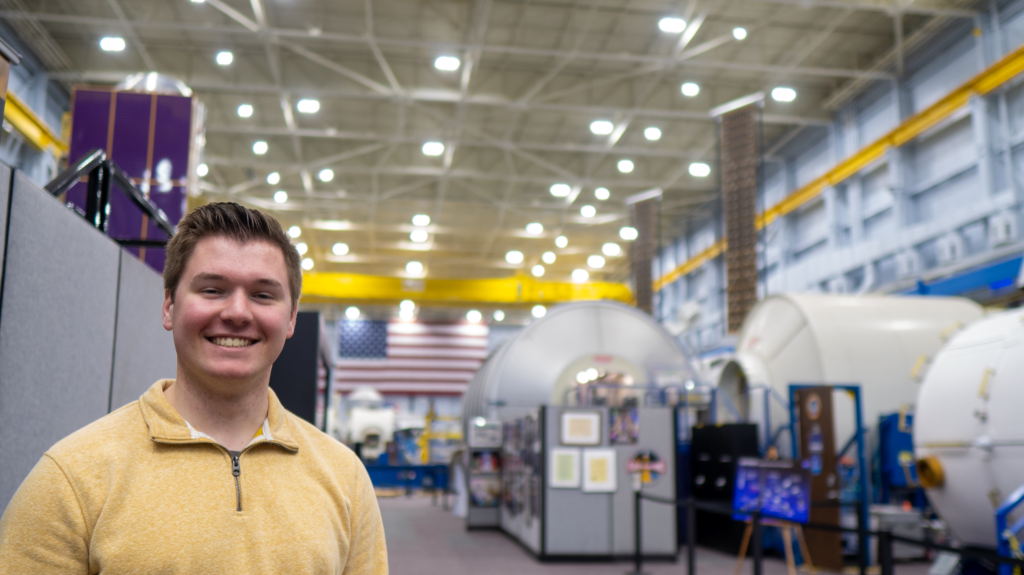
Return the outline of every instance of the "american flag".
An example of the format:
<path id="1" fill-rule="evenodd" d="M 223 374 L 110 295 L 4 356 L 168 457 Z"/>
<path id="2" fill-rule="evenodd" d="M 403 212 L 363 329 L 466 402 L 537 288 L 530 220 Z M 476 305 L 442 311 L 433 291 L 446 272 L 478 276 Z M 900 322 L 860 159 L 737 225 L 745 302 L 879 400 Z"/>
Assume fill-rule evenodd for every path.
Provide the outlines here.
<path id="1" fill-rule="evenodd" d="M 339 345 L 339 357 L 334 376 L 334 390 L 345 392 L 360 386 L 371 386 L 384 394 L 460 394 L 465 391 L 471 378 L 487 356 L 488 326 L 475 324 L 437 324 L 357 320 L 343 320 L 338 323 Z"/>

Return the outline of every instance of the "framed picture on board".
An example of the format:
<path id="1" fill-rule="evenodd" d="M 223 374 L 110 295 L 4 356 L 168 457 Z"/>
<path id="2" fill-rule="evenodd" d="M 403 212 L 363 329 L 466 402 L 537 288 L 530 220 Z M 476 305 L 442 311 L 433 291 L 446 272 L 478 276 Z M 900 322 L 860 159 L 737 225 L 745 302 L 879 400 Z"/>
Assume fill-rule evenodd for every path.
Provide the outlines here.
<path id="1" fill-rule="evenodd" d="M 576 411 L 564 411 L 561 415 L 560 444 L 565 445 L 596 446 L 601 444 L 601 419 L 600 412 Z"/>
<path id="2" fill-rule="evenodd" d="M 616 451 L 612 449 L 588 449 L 583 451 L 583 467 L 582 490 L 586 492 L 613 492 L 617 490 L 616 471 Z"/>
<path id="3" fill-rule="evenodd" d="M 549 485 L 553 488 L 580 488 L 580 449 L 576 448 L 553 448 L 550 452 L 550 468 Z"/>

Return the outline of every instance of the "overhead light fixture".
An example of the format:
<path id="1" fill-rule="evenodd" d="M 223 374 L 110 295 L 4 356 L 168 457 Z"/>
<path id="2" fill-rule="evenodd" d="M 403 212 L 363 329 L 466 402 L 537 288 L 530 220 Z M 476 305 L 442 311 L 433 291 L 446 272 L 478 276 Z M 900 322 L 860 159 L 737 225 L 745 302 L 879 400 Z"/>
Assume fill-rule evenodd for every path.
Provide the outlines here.
<path id="1" fill-rule="evenodd" d="M 277 172 L 273 172 L 268 175 L 266 180 L 268 184 L 273 185 L 277 185 L 280 181 L 280 174 Z"/>
<path id="2" fill-rule="evenodd" d="M 556 260 L 556 253 L 549 251 L 542 254 L 542 261 L 547 264 L 553 264 Z"/>
<path id="3" fill-rule="evenodd" d="M 694 162 L 689 165 L 688 170 L 690 175 L 696 177 L 701 177 L 699 178 L 707 177 L 710 173 L 711 169 L 709 165 L 705 163 L 701 162 Z"/>
<path id="4" fill-rule="evenodd" d="M 295 248 L 299 255 L 305 255 L 308 250 L 308 245 L 304 242 L 299 242 L 301 243 L 296 244 Z"/>
<path id="5" fill-rule="evenodd" d="M 425 230 L 415 230 L 410 233 L 410 237 L 411 241 L 418 243 L 426 242 L 429 236 L 428 232 Z"/>
<path id="6" fill-rule="evenodd" d="M 610 193 L 608 189 L 603 187 L 595 188 L 594 194 L 595 198 L 602 201 L 609 199 Z"/>
<path id="7" fill-rule="evenodd" d="M 452 56 L 440 56 L 435 59 L 434 65 L 436 69 L 444 71 L 455 71 L 460 67 L 461 63 L 459 58 Z"/>
<path id="8" fill-rule="evenodd" d="M 588 218 L 593 218 L 596 214 L 596 208 L 591 205 L 585 205 L 581 207 L 580 213 L 583 217 Z"/>
<path id="9" fill-rule="evenodd" d="M 265 154 L 268 150 L 268 146 L 267 142 L 263 141 L 258 141 L 253 144 L 252 150 L 254 154 L 259 155 Z"/>
<path id="10" fill-rule="evenodd" d="M 527 224 L 526 229 L 527 233 L 534 235 L 539 235 L 544 232 L 544 228 L 542 224 L 537 222 Z"/>
<path id="11" fill-rule="evenodd" d="M 323 182 L 329 182 L 333 180 L 335 175 L 332 169 L 328 168 L 323 168 L 318 174 L 318 178 Z"/>
<path id="12" fill-rule="evenodd" d="M 411 300 L 402 300 L 399 306 L 401 310 L 415 310 L 415 303 Z"/>
<path id="13" fill-rule="evenodd" d="M 536 277 L 540 277 L 544 275 L 545 269 L 543 265 L 537 264 L 532 267 L 531 271 L 532 275 Z"/>
<path id="14" fill-rule="evenodd" d="M 359 308 L 354 306 L 349 306 L 345 311 L 345 316 L 350 320 L 357 320 L 360 316 L 360 312 Z"/>
<path id="15" fill-rule="evenodd" d="M 300 227 L 296 225 L 292 225 L 294 226 L 289 227 L 288 232 L 289 237 L 293 238 L 297 238 L 301 236 L 302 231 Z"/>
<path id="16" fill-rule="evenodd" d="M 444 153 L 445 147 L 443 143 L 434 141 L 423 143 L 422 150 L 422 154 L 429 156 L 439 156 Z"/>
<path id="17" fill-rule="evenodd" d="M 592 255 L 588 257 L 587 262 L 588 266 L 592 268 L 597 269 L 603 268 L 606 262 L 604 257 L 599 255 Z"/>
<path id="18" fill-rule="evenodd" d="M 585 372 L 589 381 L 597 380 L 600 374 L 596 368 L 590 367 Z"/>
<path id="19" fill-rule="evenodd" d="M 406 264 L 405 269 L 407 273 L 415 275 L 420 275 L 423 271 L 423 264 L 418 261 L 411 261 Z"/>
<path id="20" fill-rule="evenodd" d="M 617 164 L 618 170 L 622 173 L 631 173 L 634 168 L 634 164 L 631 160 L 627 159 L 621 159 Z"/>
<path id="21" fill-rule="evenodd" d="M 665 17 L 659 20 L 658 26 L 661 31 L 671 33 L 680 33 L 684 31 L 686 26 L 685 20 L 675 17 Z"/>
<path id="22" fill-rule="evenodd" d="M 100 46 L 103 51 L 114 52 L 124 51 L 126 44 L 122 37 L 103 37 L 100 41 Z"/>
<path id="23" fill-rule="evenodd" d="M 742 27 L 737 27 L 732 30 L 733 35 L 736 40 L 744 40 L 747 36 L 747 30 Z"/>
<path id="24" fill-rule="evenodd" d="M 469 310 L 466 315 L 467 320 L 472 323 L 479 323 L 482 319 L 482 315 L 480 311 L 476 310 Z"/>
<path id="25" fill-rule="evenodd" d="M 507 252 L 505 258 L 508 263 L 513 264 L 521 264 L 524 258 L 522 252 L 515 250 Z"/>
<path id="26" fill-rule="evenodd" d="M 344 243 L 335 243 L 332 247 L 332 252 L 334 255 L 341 256 L 346 255 L 349 251 L 349 247 Z"/>
<path id="27" fill-rule="evenodd" d="M 791 102 L 796 99 L 797 93 L 794 89 L 787 87 L 777 87 L 772 90 L 771 95 L 774 100 L 781 102 Z"/>
<path id="28" fill-rule="evenodd" d="M 221 51 L 216 54 L 216 63 L 221 66 L 226 66 L 230 65 L 233 61 L 233 53 L 229 51 Z"/>
<path id="29" fill-rule="evenodd" d="M 205 177 L 209 172 L 208 164 L 202 163 L 196 167 L 196 172 L 199 177 Z"/>
<path id="30" fill-rule="evenodd" d="M 493 317 L 495 321 L 499 321 L 499 322 L 504 320 L 505 316 L 504 312 L 501 310 L 497 310 L 493 313 Z"/>
<path id="31" fill-rule="evenodd" d="M 621 248 L 617 243 L 610 242 L 603 244 L 602 248 L 602 252 L 607 256 L 613 257 L 621 254 Z"/>
<path id="32" fill-rule="evenodd" d="M 252 116 L 254 109 L 252 105 L 248 104 L 241 104 L 237 109 L 238 116 L 244 118 L 248 118 Z"/>
<path id="33" fill-rule="evenodd" d="M 584 269 L 574 269 L 571 275 L 573 281 L 577 283 L 582 283 L 586 282 L 589 278 L 589 272 Z"/>
<path id="34" fill-rule="evenodd" d="M 531 315 L 536 318 L 540 318 L 546 316 L 546 310 L 545 306 L 539 304 L 534 306 L 531 310 Z"/>
<path id="35" fill-rule="evenodd" d="M 192 3 L 203 3 L 206 1 L 204 0 L 191 0 Z"/>
<path id="36" fill-rule="evenodd" d="M 550 188 L 550 192 L 552 196 L 559 197 L 567 197 L 571 192 L 571 188 L 568 184 L 562 183 L 555 183 Z"/>
<path id="37" fill-rule="evenodd" d="M 312 114 L 318 112 L 320 108 L 320 104 L 318 100 L 314 99 L 302 99 L 298 101 L 296 106 L 298 111 L 305 114 Z"/>
<path id="38" fill-rule="evenodd" d="M 288 200 L 288 195 L 286 191 L 281 190 L 276 192 L 273 197 L 276 203 L 286 203 Z"/>
<path id="39" fill-rule="evenodd" d="M 301 263 L 301 266 L 303 270 L 311 270 L 314 266 L 314 261 L 310 258 L 304 258 Z"/>
<path id="40" fill-rule="evenodd" d="M 565 248 L 568 243 L 567 236 L 561 235 L 555 238 L 555 243 L 558 248 Z"/>
<path id="41" fill-rule="evenodd" d="M 619 233 L 621 238 L 625 240 L 630 241 L 637 239 L 638 235 L 638 231 L 633 227 L 626 226 L 621 228 Z"/>
<path id="42" fill-rule="evenodd" d="M 662 134 L 661 130 L 656 127 L 649 127 L 644 130 L 644 136 L 647 140 L 654 141 L 661 139 Z"/>
<path id="43" fill-rule="evenodd" d="M 605 120 L 595 120 L 590 125 L 591 132 L 596 135 L 606 135 L 611 134 L 614 129 L 614 125 L 612 122 Z"/>
<path id="44" fill-rule="evenodd" d="M 412 321 L 415 317 L 415 309 L 400 309 L 399 314 L 399 318 L 404 321 Z"/>
<path id="45" fill-rule="evenodd" d="M 413 216 L 412 223 L 417 226 L 423 227 L 429 225 L 431 220 L 430 216 L 423 214 L 418 214 Z"/>
<path id="46" fill-rule="evenodd" d="M 684 96 L 689 97 L 694 97 L 698 95 L 700 91 L 699 85 L 693 82 L 686 82 L 681 85 L 681 92 Z"/>

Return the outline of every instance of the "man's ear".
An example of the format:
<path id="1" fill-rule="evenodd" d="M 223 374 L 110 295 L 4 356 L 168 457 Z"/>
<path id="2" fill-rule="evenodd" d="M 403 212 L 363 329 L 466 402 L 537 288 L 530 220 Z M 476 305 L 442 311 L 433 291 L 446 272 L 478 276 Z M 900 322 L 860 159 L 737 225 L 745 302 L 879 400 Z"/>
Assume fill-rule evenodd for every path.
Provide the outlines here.
<path id="1" fill-rule="evenodd" d="M 286 339 L 289 339 L 293 336 L 296 324 L 297 316 L 297 302 L 293 307 L 290 317 L 289 322 L 289 328 L 287 334 Z"/>
<path id="2" fill-rule="evenodd" d="M 173 323 L 172 315 L 174 302 L 173 301 L 173 294 L 171 289 L 165 289 L 165 298 L 162 307 L 162 321 L 164 329 L 168 331 L 172 331 Z"/>

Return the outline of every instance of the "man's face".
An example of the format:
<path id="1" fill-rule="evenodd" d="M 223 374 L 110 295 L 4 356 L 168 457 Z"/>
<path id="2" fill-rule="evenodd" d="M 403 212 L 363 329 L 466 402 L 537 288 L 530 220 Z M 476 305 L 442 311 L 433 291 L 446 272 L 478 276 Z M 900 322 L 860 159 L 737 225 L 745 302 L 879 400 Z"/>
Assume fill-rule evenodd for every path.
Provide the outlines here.
<path id="1" fill-rule="evenodd" d="M 216 392 L 230 393 L 262 379 L 266 379 L 286 340 L 293 335 L 297 311 L 292 308 L 286 264 L 280 248 L 266 241 L 244 243 L 222 236 L 202 238 L 197 243 L 178 284 L 173 302 L 169 291 L 164 294 L 163 321 L 165 329 L 172 331 L 181 375 Z"/>

